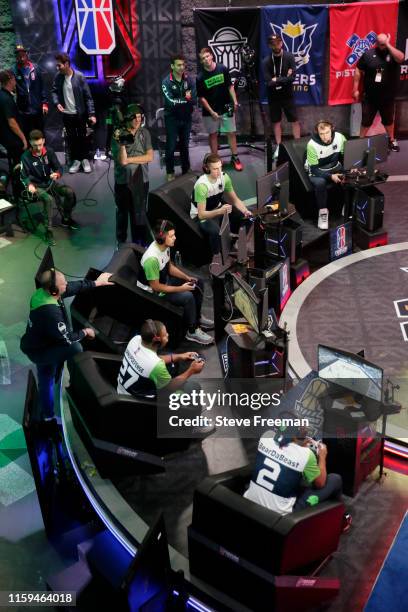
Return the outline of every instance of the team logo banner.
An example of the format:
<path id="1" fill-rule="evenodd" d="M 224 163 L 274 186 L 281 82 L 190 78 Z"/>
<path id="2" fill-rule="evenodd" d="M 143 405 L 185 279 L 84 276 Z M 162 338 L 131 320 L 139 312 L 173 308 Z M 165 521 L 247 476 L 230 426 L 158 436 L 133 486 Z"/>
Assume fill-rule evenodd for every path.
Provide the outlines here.
<path id="1" fill-rule="evenodd" d="M 400 83 L 398 91 L 397 98 L 402 99 L 408 97 L 408 3 L 407 1 L 401 2 L 399 6 L 398 21 L 397 48 L 404 52 L 405 59 L 400 68 Z"/>
<path id="2" fill-rule="evenodd" d="M 327 29 L 328 15 L 327 7 L 322 5 L 318 6 L 270 6 L 261 9 L 261 43 L 260 66 L 264 57 L 271 53 L 266 41 L 270 34 L 277 34 L 281 36 L 285 50 L 293 54 L 295 58 L 297 71 L 295 80 L 293 85 L 297 103 L 303 105 L 318 105 L 323 103 L 323 92 L 322 88 L 326 33 Z M 267 102 L 266 89 L 261 66 L 261 92 L 263 102 Z"/>
<path id="3" fill-rule="evenodd" d="M 375 44 L 377 34 L 383 32 L 391 35 L 391 43 L 395 45 L 396 38 L 398 7 L 398 2 L 369 2 L 364 3 L 341 5 L 330 5 L 329 9 L 330 23 L 330 54 L 329 105 L 354 103 L 352 93 L 353 85 L 353 79 L 357 62 L 363 54 Z"/>
<path id="4" fill-rule="evenodd" d="M 221 63 L 228 67 L 233 82 L 237 81 L 237 86 L 242 89 L 249 87 L 253 88 L 254 83 L 248 83 L 248 78 L 255 81 L 257 77 L 256 71 L 257 67 L 255 60 L 259 52 L 259 9 L 230 9 L 226 11 L 222 9 L 215 9 L 203 10 L 194 10 L 194 19 L 196 34 L 197 56 L 201 48 L 208 47 L 212 49 L 216 63 Z M 247 55 L 241 51 L 247 46 L 255 53 L 249 66 L 244 60 Z"/>

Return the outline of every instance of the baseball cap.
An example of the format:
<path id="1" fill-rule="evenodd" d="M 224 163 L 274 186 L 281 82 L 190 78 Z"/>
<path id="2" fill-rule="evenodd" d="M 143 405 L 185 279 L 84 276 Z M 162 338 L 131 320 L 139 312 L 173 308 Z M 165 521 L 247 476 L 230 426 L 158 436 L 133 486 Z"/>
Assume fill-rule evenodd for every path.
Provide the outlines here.
<path id="1" fill-rule="evenodd" d="M 282 37 L 280 35 L 276 34 L 271 34 L 268 38 L 268 42 L 282 41 Z"/>
<path id="2" fill-rule="evenodd" d="M 132 103 L 128 105 L 124 114 L 124 119 L 129 121 L 134 119 L 135 118 L 137 114 L 143 114 L 143 110 L 140 105 L 139 105 L 135 103 Z"/>
<path id="3" fill-rule="evenodd" d="M 20 52 L 24 52 L 28 53 L 29 51 L 30 50 L 23 45 L 21 44 L 17 44 L 15 48 L 15 54 L 18 54 Z"/>

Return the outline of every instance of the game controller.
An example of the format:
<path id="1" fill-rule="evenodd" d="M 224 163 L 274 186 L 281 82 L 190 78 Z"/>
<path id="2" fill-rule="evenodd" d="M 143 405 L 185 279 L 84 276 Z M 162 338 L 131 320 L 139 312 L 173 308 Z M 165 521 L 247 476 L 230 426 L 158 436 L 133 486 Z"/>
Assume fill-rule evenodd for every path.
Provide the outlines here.
<path id="1" fill-rule="evenodd" d="M 200 363 L 202 363 L 206 361 L 205 357 L 202 356 L 198 354 L 197 354 L 193 357 L 193 361 Z"/>
<path id="2" fill-rule="evenodd" d="M 318 457 L 322 444 L 321 440 L 316 440 L 312 438 L 308 437 L 307 440 L 307 445 L 317 457 Z"/>

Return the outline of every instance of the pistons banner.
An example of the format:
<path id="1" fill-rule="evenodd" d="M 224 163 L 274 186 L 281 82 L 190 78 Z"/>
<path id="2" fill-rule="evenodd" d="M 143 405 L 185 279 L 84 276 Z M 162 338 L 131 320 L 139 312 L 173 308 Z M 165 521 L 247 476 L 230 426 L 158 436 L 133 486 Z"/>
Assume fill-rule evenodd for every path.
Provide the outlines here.
<path id="1" fill-rule="evenodd" d="M 232 80 L 239 89 L 254 88 L 257 84 L 252 81 L 257 81 L 257 64 L 256 59 L 259 53 L 259 9 L 236 9 L 232 8 L 227 10 L 223 9 L 212 9 L 204 10 L 198 9 L 194 11 L 194 20 L 196 35 L 197 57 L 201 48 L 208 47 L 212 50 L 217 63 L 222 63 L 229 69 Z"/>
<path id="2" fill-rule="evenodd" d="M 293 85 L 297 104 L 302 105 L 318 105 L 323 104 L 323 73 L 328 15 L 327 6 L 321 5 L 310 6 L 287 5 L 283 6 L 269 6 L 261 9 L 261 43 L 260 64 L 263 58 L 272 52 L 267 44 L 268 35 L 279 34 L 283 41 L 284 49 L 294 55 L 296 64 L 296 77 Z M 261 67 L 261 88 L 262 100 L 266 103 L 266 89 Z"/>
<path id="3" fill-rule="evenodd" d="M 400 83 L 397 95 L 398 100 L 408 98 L 408 2 L 406 1 L 400 3 L 399 8 L 398 22 L 397 47 L 400 50 L 404 52 L 404 61 L 400 67 Z"/>
<path id="4" fill-rule="evenodd" d="M 358 61 L 365 51 L 372 47 L 375 43 L 377 35 L 382 32 L 391 35 L 391 44 L 396 45 L 398 6 L 398 1 L 393 2 L 368 2 L 351 4 L 333 5 L 329 6 L 330 26 L 330 56 L 329 105 L 354 103 L 352 95 L 354 72 Z"/>

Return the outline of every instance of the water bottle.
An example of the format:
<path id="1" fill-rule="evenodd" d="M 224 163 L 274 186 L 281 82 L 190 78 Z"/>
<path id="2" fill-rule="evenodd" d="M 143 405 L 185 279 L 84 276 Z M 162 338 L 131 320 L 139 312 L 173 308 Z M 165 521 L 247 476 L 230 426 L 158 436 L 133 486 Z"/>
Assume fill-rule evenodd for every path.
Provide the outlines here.
<path id="1" fill-rule="evenodd" d="M 182 265 L 182 259 L 180 251 L 177 251 L 175 254 L 175 263 L 176 267 L 181 267 Z"/>

